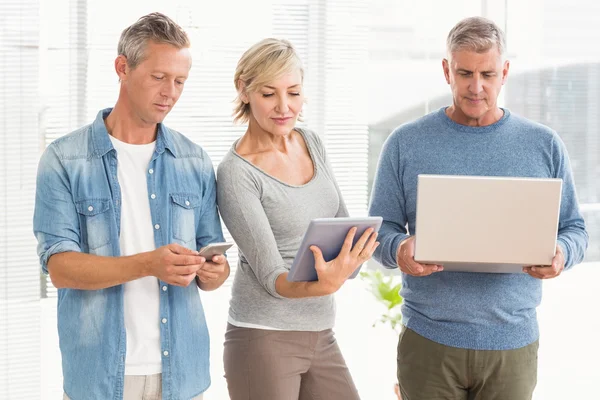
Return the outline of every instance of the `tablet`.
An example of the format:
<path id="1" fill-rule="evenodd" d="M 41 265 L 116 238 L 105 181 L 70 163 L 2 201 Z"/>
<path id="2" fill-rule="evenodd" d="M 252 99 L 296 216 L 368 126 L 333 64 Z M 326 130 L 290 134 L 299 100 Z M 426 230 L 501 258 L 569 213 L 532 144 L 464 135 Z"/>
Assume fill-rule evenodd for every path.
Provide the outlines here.
<path id="1" fill-rule="evenodd" d="M 309 247 L 314 244 L 321 249 L 325 261 L 329 261 L 335 258 L 339 253 L 348 232 L 352 227 L 357 227 L 357 231 L 355 235 L 353 245 L 355 244 L 362 235 L 369 228 L 373 228 L 377 233 L 382 223 L 382 217 L 361 217 L 355 218 L 344 217 L 340 218 L 323 218 L 313 219 L 310 223 L 302 241 L 287 277 L 288 281 L 314 281 L 319 280 L 315 268 L 315 262 L 313 254 Z M 356 277 L 360 269 L 359 266 L 350 278 Z"/>

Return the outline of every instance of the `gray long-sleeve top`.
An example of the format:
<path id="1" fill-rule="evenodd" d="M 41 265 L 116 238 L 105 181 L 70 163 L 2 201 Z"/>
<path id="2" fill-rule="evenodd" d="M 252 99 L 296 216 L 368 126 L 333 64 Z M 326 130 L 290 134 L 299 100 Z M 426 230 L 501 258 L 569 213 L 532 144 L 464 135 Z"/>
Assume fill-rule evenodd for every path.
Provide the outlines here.
<path id="1" fill-rule="evenodd" d="M 289 270 L 310 221 L 315 218 L 348 216 L 347 210 L 327 159 L 323 144 L 317 134 L 308 130 L 296 128 L 304 138 L 314 165 L 314 177 L 307 183 L 299 186 L 287 184 L 271 176 L 236 153 L 237 140 L 219 165 L 217 175 L 218 205 L 224 222 L 239 248 L 239 261 L 233 284 L 229 313 L 230 319 L 248 326 L 258 326 L 285 330 L 318 331 L 334 327 L 335 305 L 333 296 L 297 299 L 284 298 L 277 293 L 275 283 L 278 276 Z"/>

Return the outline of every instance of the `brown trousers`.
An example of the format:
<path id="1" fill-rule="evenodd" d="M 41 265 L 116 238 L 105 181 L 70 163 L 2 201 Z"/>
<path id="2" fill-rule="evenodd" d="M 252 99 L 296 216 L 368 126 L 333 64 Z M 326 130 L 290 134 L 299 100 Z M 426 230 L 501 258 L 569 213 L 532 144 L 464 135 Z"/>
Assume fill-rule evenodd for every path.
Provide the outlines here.
<path id="1" fill-rule="evenodd" d="M 537 363 L 538 341 L 519 349 L 494 351 L 490 350 L 473 350 L 450 347 L 431 341 L 404 327 L 400 335 L 398 347 L 398 379 L 403 400 L 530 400 L 537 382 Z"/>
<path id="2" fill-rule="evenodd" d="M 231 400 L 358 400 L 359 396 L 331 329 L 319 332 L 281 331 L 234 327 L 229 323 L 225 337 L 224 360 L 225 375 Z"/>

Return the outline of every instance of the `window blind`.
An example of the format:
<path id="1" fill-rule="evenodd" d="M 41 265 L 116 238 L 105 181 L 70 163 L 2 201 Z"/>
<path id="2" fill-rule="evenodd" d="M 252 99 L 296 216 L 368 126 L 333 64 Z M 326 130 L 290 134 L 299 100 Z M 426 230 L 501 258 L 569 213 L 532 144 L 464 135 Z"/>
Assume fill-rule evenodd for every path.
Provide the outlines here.
<path id="1" fill-rule="evenodd" d="M 38 121 L 39 103 L 38 89 L 39 77 L 39 4 L 37 0 L 6 0 L 0 3 L 0 103 L 0 209 L 0 312 L 0 397 L 6 399 L 19 399 L 40 398 L 40 363 L 39 268 L 35 248 L 36 244 L 32 232 L 32 218 L 36 170 L 40 146 L 40 138 Z"/>

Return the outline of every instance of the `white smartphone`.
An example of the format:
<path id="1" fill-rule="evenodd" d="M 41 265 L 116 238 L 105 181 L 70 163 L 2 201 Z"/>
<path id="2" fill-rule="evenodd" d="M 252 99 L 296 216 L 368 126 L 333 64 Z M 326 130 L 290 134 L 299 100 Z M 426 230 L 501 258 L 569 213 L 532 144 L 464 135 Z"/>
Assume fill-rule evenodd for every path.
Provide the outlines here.
<path id="1" fill-rule="evenodd" d="M 205 257 L 209 259 L 216 255 L 223 255 L 227 249 L 228 249 L 234 245 L 232 243 L 223 242 L 213 243 L 208 245 L 201 248 L 198 255 Z"/>

